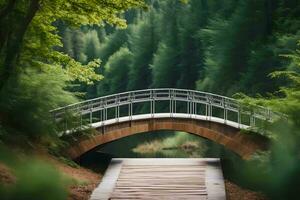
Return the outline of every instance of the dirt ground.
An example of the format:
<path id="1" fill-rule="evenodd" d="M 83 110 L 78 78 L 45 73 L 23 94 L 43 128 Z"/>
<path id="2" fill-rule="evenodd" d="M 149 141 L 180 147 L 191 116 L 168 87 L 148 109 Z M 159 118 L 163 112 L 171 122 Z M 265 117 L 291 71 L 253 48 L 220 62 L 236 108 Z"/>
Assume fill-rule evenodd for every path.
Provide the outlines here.
<path id="1" fill-rule="evenodd" d="M 96 187 L 99 183 L 101 179 L 101 175 L 90 170 L 80 167 L 72 167 L 68 165 L 56 158 L 46 153 L 41 152 L 36 155 L 32 155 L 39 159 L 44 161 L 55 166 L 61 173 L 73 179 L 77 180 L 79 182 L 84 184 L 79 184 L 73 185 L 69 187 L 69 196 L 68 200 L 88 200 L 92 192 Z M 14 184 L 16 180 L 11 171 L 8 167 L 0 163 L 0 183 L 5 185 Z"/>
<path id="2" fill-rule="evenodd" d="M 255 192 L 250 190 L 244 189 L 233 183 L 227 180 L 225 180 L 225 184 L 227 200 L 267 200 L 267 198 L 262 194 L 258 192 Z"/>
<path id="3" fill-rule="evenodd" d="M 60 170 L 61 171 L 69 176 L 80 180 L 83 180 L 87 183 L 83 185 L 77 185 L 69 187 L 70 191 L 69 200 L 88 200 L 92 192 L 97 186 L 101 179 L 101 175 L 84 168 L 73 168 L 67 165 L 58 162 L 56 165 Z"/>
<path id="4" fill-rule="evenodd" d="M 81 167 L 72 167 L 66 164 L 54 157 L 46 153 L 41 154 L 37 156 L 46 161 L 51 163 L 55 166 L 64 174 L 68 176 L 78 180 L 85 183 L 86 184 L 80 185 L 74 185 L 69 188 L 69 196 L 68 200 L 88 200 L 93 190 L 96 188 L 100 181 L 102 177 L 100 174 L 96 173 L 91 170 Z"/>
<path id="5" fill-rule="evenodd" d="M 0 183 L 6 185 L 13 184 L 15 182 L 15 178 L 12 174 L 9 168 L 4 165 L 0 163 Z"/>

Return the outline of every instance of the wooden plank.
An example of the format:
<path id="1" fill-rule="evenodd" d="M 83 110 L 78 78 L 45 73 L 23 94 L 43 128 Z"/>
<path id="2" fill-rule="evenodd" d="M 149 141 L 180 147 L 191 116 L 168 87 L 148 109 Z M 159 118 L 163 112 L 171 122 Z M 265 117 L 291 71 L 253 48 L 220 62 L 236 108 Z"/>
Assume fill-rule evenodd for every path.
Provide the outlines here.
<path id="1" fill-rule="evenodd" d="M 200 200 L 204 199 L 213 200 L 220 200 L 225 199 L 225 194 L 224 183 L 219 161 L 218 159 L 113 159 L 104 178 L 107 176 L 106 180 L 103 180 L 99 187 L 92 194 L 92 200 L 134 199 L 155 200 L 165 199 L 164 200 L 173 199 Z M 108 189 L 108 186 L 103 187 L 100 186 L 108 182 L 110 189 Z M 210 192 L 216 192 L 219 194 L 210 194 Z M 114 163 L 119 163 L 117 168 Z"/>

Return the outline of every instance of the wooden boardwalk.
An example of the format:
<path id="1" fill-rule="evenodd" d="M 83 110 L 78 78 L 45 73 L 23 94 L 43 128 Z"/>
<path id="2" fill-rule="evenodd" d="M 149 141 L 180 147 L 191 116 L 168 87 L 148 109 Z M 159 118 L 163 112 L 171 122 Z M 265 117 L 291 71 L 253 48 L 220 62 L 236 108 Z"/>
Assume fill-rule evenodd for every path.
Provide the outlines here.
<path id="1" fill-rule="evenodd" d="M 130 199 L 161 200 L 174 200 L 178 199 L 195 200 L 222 200 L 226 199 L 224 182 L 219 159 L 113 159 L 105 174 L 101 183 L 92 194 L 91 200 L 103 200 Z"/>

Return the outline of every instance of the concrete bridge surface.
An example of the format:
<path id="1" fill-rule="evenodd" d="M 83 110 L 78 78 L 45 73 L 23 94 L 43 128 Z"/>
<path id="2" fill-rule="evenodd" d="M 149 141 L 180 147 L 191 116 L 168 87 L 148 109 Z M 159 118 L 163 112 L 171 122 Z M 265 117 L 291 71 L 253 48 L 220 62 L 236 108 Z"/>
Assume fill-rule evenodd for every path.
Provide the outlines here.
<path id="1" fill-rule="evenodd" d="M 192 200 L 222 200 L 226 199 L 225 189 L 223 176 L 219 159 L 206 158 L 196 159 L 173 158 L 171 159 L 113 159 L 110 164 L 99 186 L 92 192 L 91 200 L 105 200 L 128 199 L 164 200 L 181 200 L 185 199 Z"/>

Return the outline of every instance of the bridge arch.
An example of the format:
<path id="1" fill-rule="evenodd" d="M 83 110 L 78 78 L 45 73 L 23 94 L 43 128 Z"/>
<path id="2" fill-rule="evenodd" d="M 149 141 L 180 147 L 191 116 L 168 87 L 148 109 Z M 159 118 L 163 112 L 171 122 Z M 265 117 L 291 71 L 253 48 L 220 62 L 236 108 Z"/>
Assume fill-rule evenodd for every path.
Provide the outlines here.
<path id="1" fill-rule="evenodd" d="M 69 147 L 66 151 L 67 155 L 74 159 L 75 159 L 101 145 L 129 136 L 141 133 L 153 131 L 166 130 L 181 131 L 193 134 L 210 140 L 222 145 L 236 153 L 244 159 L 250 158 L 252 154 L 259 150 L 266 150 L 268 145 L 268 140 L 260 135 L 254 134 L 249 134 L 241 133 L 240 129 L 224 124 L 216 122 L 187 118 L 146 118 L 138 120 L 123 122 L 116 124 L 112 124 L 105 127 L 96 127 L 97 133 L 94 137 L 88 138 L 83 138 Z"/>
<path id="2" fill-rule="evenodd" d="M 169 130 L 182 131 L 198 135 L 216 142 L 232 150 L 244 158 L 249 158 L 256 150 L 265 148 L 265 140 L 257 134 L 242 134 L 241 129 L 249 129 L 257 133 L 261 131 L 260 126 L 283 117 L 280 113 L 273 112 L 267 108 L 256 106 L 250 106 L 244 105 L 234 99 L 210 93 L 192 90 L 169 88 L 162 88 L 160 89 L 150 89 L 125 92 L 97 98 L 59 108 L 51 111 L 56 122 L 61 129 L 62 136 L 68 134 L 90 128 L 96 129 L 98 133 L 93 138 L 81 139 L 67 150 L 70 157 L 74 159 L 86 152 L 100 145 L 131 135 L 143 132 L 162 130 Z M 134 113 L 136 104 L 146 109 L 140 109 L 141 113 Z"/>

